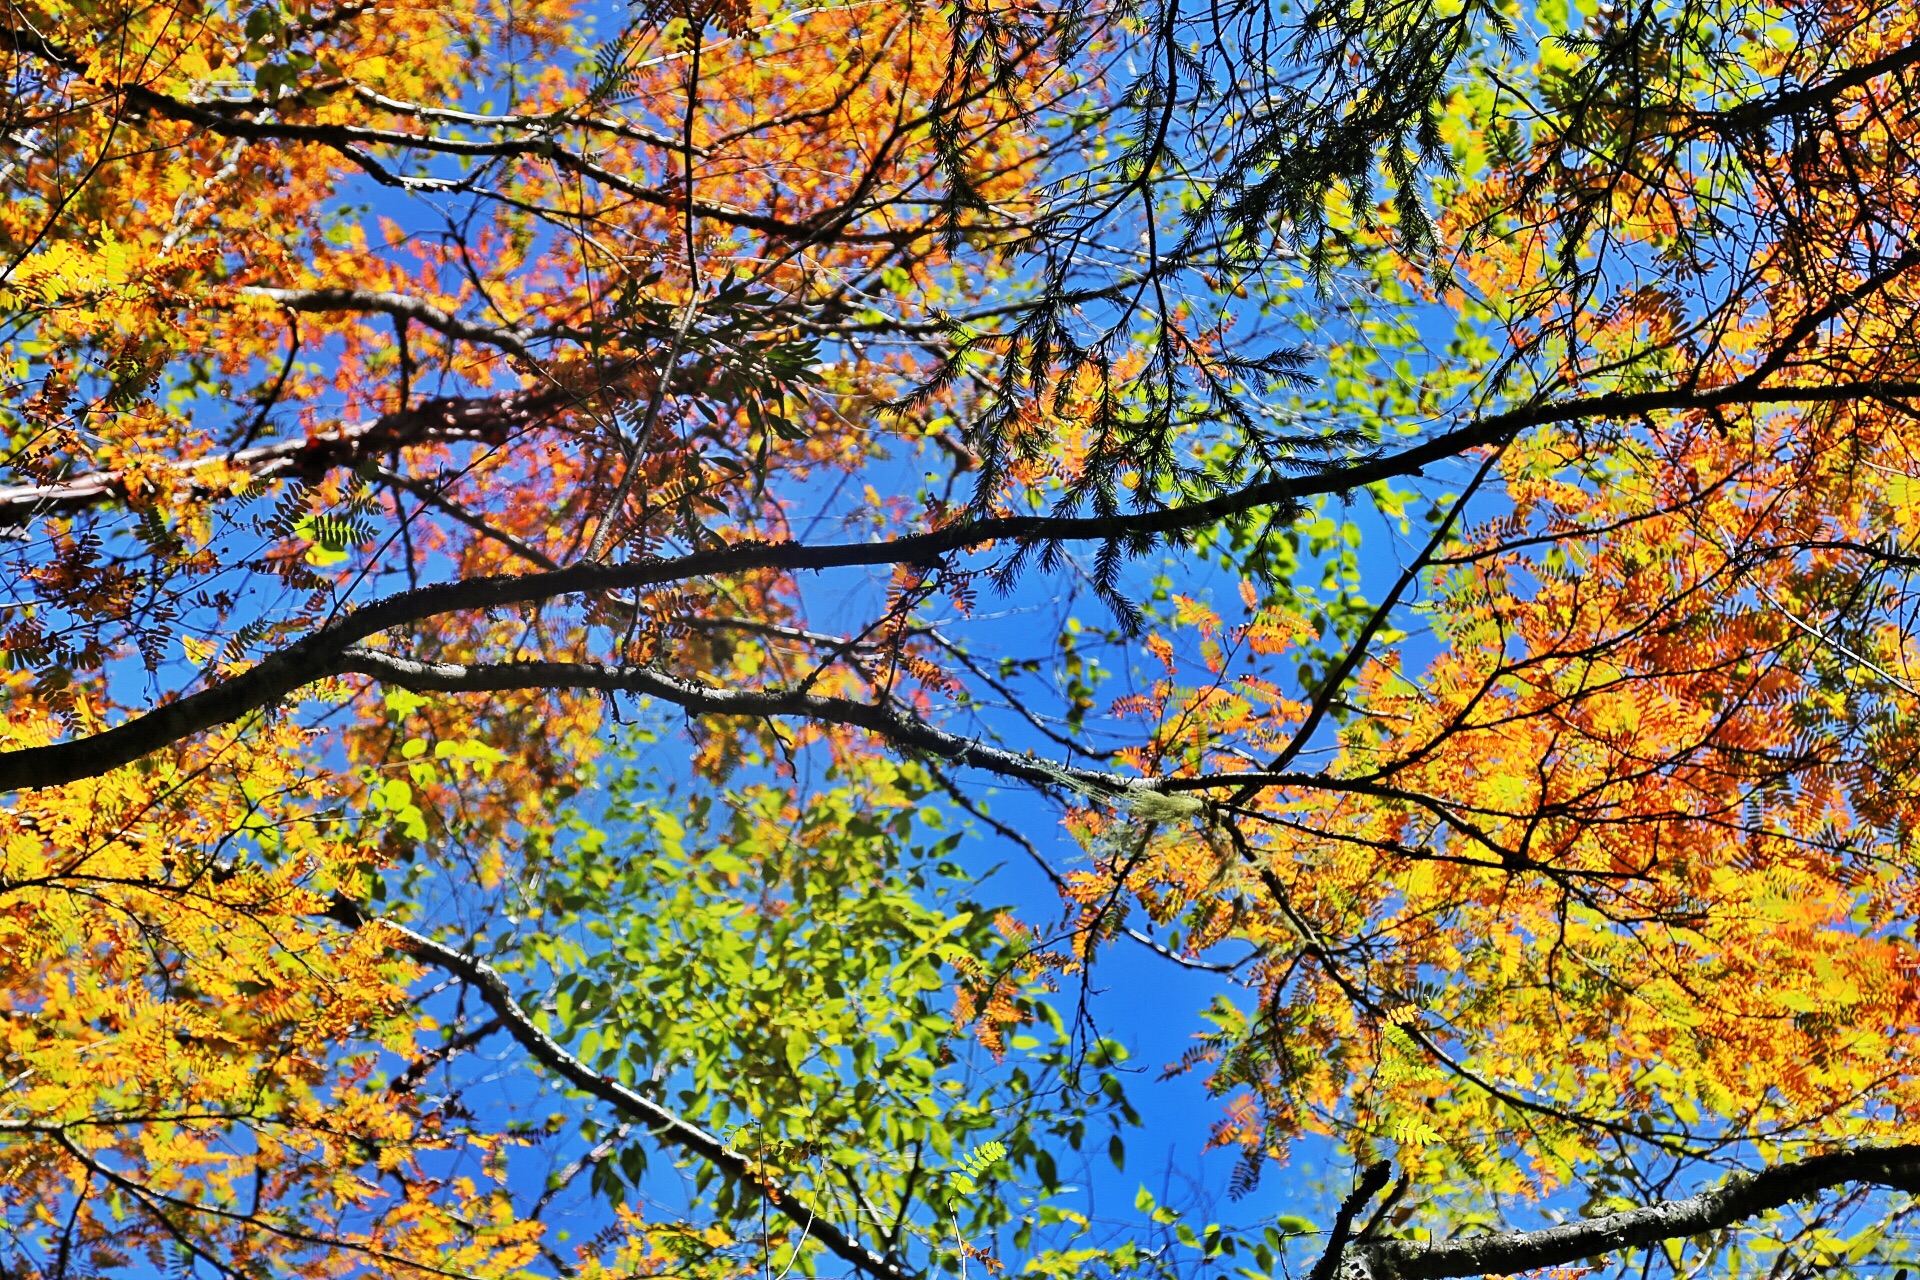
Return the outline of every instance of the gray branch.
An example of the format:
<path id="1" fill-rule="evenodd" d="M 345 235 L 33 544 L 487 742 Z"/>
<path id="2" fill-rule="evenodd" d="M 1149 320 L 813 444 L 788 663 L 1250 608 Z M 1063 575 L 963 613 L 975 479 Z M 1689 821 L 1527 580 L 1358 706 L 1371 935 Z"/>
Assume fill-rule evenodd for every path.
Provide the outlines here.
<path id="1" fill-rule="evenodd" d="M 487 963 L 391 921 L 368 916 L 350 899 L 336 895 L 329 915 L 351 928 L 372 927 L 392 935 L 398 948 L 459 978 L 482 998 L 510 1034 L 534 1060 L 581 1091 L 605 1102 L 624 1118 L 646 1127 L 655 1138 L 702 1158 L 735 1180 L 746 1194 L 759 1196 L 824 1248 L 874 1280 L 910 1280 L 914 1273 L 848 1236 L 807 1201 L 764 1172 L 757 1161 L 727 1144 L 721 1137 L 677 1115 L 646 1094 L 591 1068 L 538 1026 L 519 1003 L 503 976 Z"/>
<path id="2" fill-rule="evenodd" d="M 988 770 L 1003 777 L 1043 787 L 1064 787 L 1084 793 L 1199 810 L 1201 803 L 1164 794 L 1163 780 L 1063 765 L 1028 754 L 1011 751 L 947 731 L 885 705 L 782 688 L 761 690 L 716 688 L 682 680 L 647 666 L 556 662 L 473 664 L 424 662 L 381 651 L 355 647 L 346 652 L 331 674 L 358 674 L 417 692 L 499 692 L 542 688 L 630 692 L 655 698 L 697 715 L 754 719 L 795 718 L 865 730 L 897 747 Z"/>
<path id="3" fill-rule="evenodd" d="M 175 492 L 205 498 L 217 495 L 202 473 L 218 462 L 241 467 L 258 480 L 295 476 L 312 479 L 335 467 L 353 465 L 368 456 L 415 445 L 465 442 L 499 444 L 511 430 L 549 418 L 562 407 L 562 397 L 552 391 L 510 393 L 488 398 L 434 398 L 365 422 L 346 424 L 302 438 L 175 462 L 166 469 L 174 478 Z M 106 470 L 83 473 L 49 483 L 0 487 L 0 529 L 18 528 L 46 516 L 70 514 L 127 498 L 127 484 L 122 471 Z"/>
<path id="4" fill-rule="evenodd" d="M 1349 1280 L 1446 1280 L 1453 1277 L 1513 1274 L 1724 1229 L 1839 1185 L 1862 1182 L 1920 1195 L 1920 1144 L 1844 1150 L 1732 1178 L 1714 1190 L 1623 1212 L 1536 1230 L 1427 1243 L 1399 1240 L 1357 1244 L 1348 1250 L 1342 1273 Z"/>
<path id="5" fill-rule="evenodd" d="M 519 329 L 478 323 L 458 317 L 422 300 L 390 291 L 341 288 L 314 288 L 292 289 L 249 285 L 241 289 L 241 295 L 269 300 L 292 310 L 313 313 L 374 313 L 413 321 L 448 336 L 500 349 L 531 360 L 527 344 L 532 335 Z"/>

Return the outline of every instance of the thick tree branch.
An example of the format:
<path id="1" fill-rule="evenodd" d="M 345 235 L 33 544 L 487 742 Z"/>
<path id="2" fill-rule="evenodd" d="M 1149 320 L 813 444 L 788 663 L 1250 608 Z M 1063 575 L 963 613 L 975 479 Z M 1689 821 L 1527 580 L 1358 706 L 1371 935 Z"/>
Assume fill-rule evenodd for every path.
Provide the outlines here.
<path id="1" fill-rule="evenodd" d="M 812 1206 L 765 1173 L 750 1156 L 731 1147 L 720 1137 L 680 1117 L 644 1093 L 593 1070 L 532 1021 L 500 973 L 484 962 L 393 922 L 366 916 L 354 902 L 337 894 L 329 915 L 351 928 L 374 927 L 394 936 L 398 948 L 459 978 L 481 997 L 515 1041 L 537 1062 L 578 1089 L 612 1106 L 622 1117 L 645 1126 L 654 1137 L 708 1161 L 752 1194 L 757 1194 L 828 1251 L 865 1274 L 880 1280 L 910 1280 L 914 1273 L 848 1236 Z"/>
<path id="2" fill-rule="evenodd" d="M 623 121 L 572 112 L 547 113 L 538 115 L 512 114 L 482 114 L 440 107 L 432 107 L 388 97 L 356 83 L 351 90 L 361 101 L 393 113 L 479 128 L 511 128 L 531 133 L 548 132 L 561 128 L 577 128 L 597 131 L 663 148 L 683 149 L 682 141 Z M 708 148 L 695 146 L 695 155 L 706 157 Z"/>
<path id="3" fill-rule="evenodd" d="M 1105 541 L 1144 550 L 1153 539 L 1207 527 L 1232 516 L 1267 507 L 1286 519 L 1302 511 L 1302 497 L 1347 491 L 1385 479 L 1407 475 L 1472 449 L 1502 443 L 1524 429 L 1556 422 L 1706 408 L 1735 403 L 1835 402 L 1866 394 L 1859 386 L 1752 387 L 1736 384 L 1721 389 L 1612 393 L 1529 406 L 1488 417 L 1405 450 L 1293 477 L 1268 479 L 1197 503 L 1110 516 L 1015 516 L 978 519 L 876 543 L 818 545 L 748 542 L 665 560 L 641 560 L 609 565 L 585 563 L 546 573 L 493 576 L 422 587 L 369 604 L 270 655 L 246 672 L 98 733 L 55 744 L 0 752 L 0 792 L 58 785 L 94 775 L 277 702 L 305 684 L 357 668 L 342 665 L 348 650 L 384 630 L 452 613 L 524 606 L 589 592 L 626 591 L 705 577 L 760 571 L 791 572 L 936 562 L 947 555 L 1007 541 L 1024 546 L 1075 541 Z M 1876 394 L 1920 397 L 1920 383 L 1874 387 Z M 1061 782 L 1074 771 L 1041 771 Z M 482 669 L 497 672 L 529 664 L 506 664 Z"/>
<path id="4" fill-rule="evenodd" d="M 757 719 L 787 717 L 863 729 L 897 747 L 988 770 L 1003 777 L 1043 787 L 1065 786 L 1089 793 L 1124 797 L 1161 792 L 1160 782 L 1135 776 L 1060 765 L 945 731 L 884 705 L 787 689 L 753 690 L 717 688 L 680 680 L 648 666 L 550 662 L 483 664 L 429 663 L 374 650 L 356 648 L 348 651 L 330 674 L 358 674 L 417 692 L 495 692 L 541 688 L 629 692 L 652 697 L 700 715 Z"/>
<path id="5" fill-rule="evenodd" d="M 1353 1218 L 1386 1185 L 1393 1169 L 1390 1161 L 1380 1160 L 1363 1169 L 1353 1189 L 1338 1207 L 1334 1224 L 1330 1231 L 1326 1250 L 1308 1280 L 1333 1280 L 1351 1234 Z"/>
<path id="6" fill-rule="evenodd" d="M 444 335 L 502 349 L 527 359 L 533 359 L 526 343 L 534 336 L 526 331 L 464 320 L 424 301 L 397 293 L 379 290 L 342 288 L 287 288 L 252 286 L 241 288 L 241 295 L 273 301 L 291 310 L 313 313 L 376 313 L 417 322 Z"/>
<path id="7" fill-rule="evenodd" d="M 485 398 L 434 398 L 362 423 L 347 424 L 315 435 L 171 464 L 180 490 L 197 497 L 213 497 L 217 491 L 200 477 L 215 463 L 241 467 L 257 479 L 285 477 L 316 478 L 328 470 L 410 446 L 467 442 L 500 444 L 513 430 L 540 422 L 557 412 L 565 401 L 561 394 L 547 390 Z M 120 471 L 98 471 L 44 484 L 0 488 L 0 528 L 18 528 L 39 517 L 74 513 L 127 497 L 125 478 Z"/>
<path id="8" fill-rule="evenodd" d="M 1915 41 L 1819 82 L 1781 90 L 1755 98 L 1724 111 L 1699 113 L 1697 118 L 1716 132 L 1731 133 L 1756 129 L 1788 116 L 1801 115 L 1814 109 L 1826 107 L 1846 92 L 1863 87 L 1880 77 L 1895 74 L 1920 65 L 1920 41 Z"/>
<path id="9" fill-rule="evenodd" d="M 1348 1250 L 1344 1274 L 1351 1280 L 1435 1280 L 1491 1274 L 1510 1274 L 1570 1263 L 1608 1253 L 1723 1229 L 1839 1185 L 1862 1182 L 1920 1195 L 1920 1143 L 1831 1153 L 1749 1175 L 1736 1176 L 1715 1190 L 1620 1213 L 1529 1231 L 1433 1242 L 1395 1241 L 1359 1244 Z"/>

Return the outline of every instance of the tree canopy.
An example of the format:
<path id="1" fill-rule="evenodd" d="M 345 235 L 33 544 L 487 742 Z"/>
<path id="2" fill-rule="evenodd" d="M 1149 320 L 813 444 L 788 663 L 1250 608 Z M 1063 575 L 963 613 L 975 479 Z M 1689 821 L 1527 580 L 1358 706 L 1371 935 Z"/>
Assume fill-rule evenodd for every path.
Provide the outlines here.
<path id="1" fill-rule="evenodd" d="M 19 1275 L 929 1277 L 945 1273 L 1408 1280 L 1549 1269 L 1788 1276 L 1899 1265 L 1920 1179 L 1920 157 L 1920 11 L 1893 1 L 1134 0 L 371 3 L 7 0 L 0 16 L 0 653 L 0 1265 Z M 1147 1077 L 1202 1080 L 1218 1106 L 1191 1122 L 1251 1196 L 1314 1142 L 1356 1171 L 1327 1219 L 1203 1224 L 1143 1193 L 1127 1222 L 1090 1221 L 1072 1171 L 1123 1154 Z M 1100 999 L 1101 963 L 1118 947 L 1207 975 L 1203 1009 Z M 1177 1062 L 1129 1062 L 1124 1019 L 1192 1019 Z"/>

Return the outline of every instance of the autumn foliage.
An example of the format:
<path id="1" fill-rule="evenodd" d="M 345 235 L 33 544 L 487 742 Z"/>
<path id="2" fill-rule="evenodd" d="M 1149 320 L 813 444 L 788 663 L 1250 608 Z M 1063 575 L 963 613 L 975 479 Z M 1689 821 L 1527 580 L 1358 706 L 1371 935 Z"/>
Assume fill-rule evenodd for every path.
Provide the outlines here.
<path id="1" fill-rule="evenodd" d="M 1920 1171 L 1919 732 L 1919 17 L 1907 5 L 1360 1 L 1326 5 L 738 3 L 158 6 L 8 2 L 0 16 L 0 422 L 4 427 L 0 867 L 0 1250 L 21 1274 L 393 1275 L 1178 1274 L 1355 1266 L 1376 1279 L 1645 1263 L 1685 1274 L 1895 1264 Z M 1139 945 L 1217 982 L 1178 1063 L 1219 1097 L 1206 1142 L 1234 1151 L 1233 1192 L 1251 1194 L 1310 1142 L 1370 1168 L 1331 1222 L 1198 1230 L 1148 1196 L 1118 1229 L 1089 1222 L 1064 1164 L 1124 1150 L 1126 1033 L 1092 996 L 1103 955 Z M 1006 855 L 1031 860 L 1057 893 L 1012 904 L 978 873 Z M 1518 1227 L 1571 1211 L 1592 1233 L 1474 1244 L 1500 1205 Z M 1677 1200 L 1731 1170 L 1770 1171 L 1689 1206 Z"/>

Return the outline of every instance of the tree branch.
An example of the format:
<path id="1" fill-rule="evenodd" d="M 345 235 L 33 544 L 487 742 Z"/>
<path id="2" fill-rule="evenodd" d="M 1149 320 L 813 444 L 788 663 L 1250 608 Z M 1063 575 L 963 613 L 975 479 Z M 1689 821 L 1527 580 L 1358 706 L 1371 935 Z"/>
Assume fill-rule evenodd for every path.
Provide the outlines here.
<path id="1" fill-rule="evenodd" d="M 495 347 L 527 359 L 533 358 L 526 344 L 532 335 L 520 330 L 466 321 L 422 300 L 389 291 L 343 288 L 286 288 L 247 285 L 239 291 L 244 296 L 270 300 L 295 311 L 314 313 L 380 313 L 401 320 L 412 320 L 447 336 Z"/>
<path id="2" fill-rule="evenodd" d="M 1349 1250 L 1343 1274 L 1351 1280 L 1435 1280 L 1491 1274 L 1504 1275 L 1575 1262 L 1598 1255 L 1719 1230 L 1844 1183 L 1867 1183 L 1920 1195 L 1920 1143 L 1828 1153 L 1754 1174 L 1735 1176 L 1715 1190 L 1606 1216 L 1530 1231 L 1425 1243 L 1401 1240 L 1359 1244 Z"/>
<path id="3" fill-rule="evenodd" d="M 1338 1208 L 1326 1249 L 1311 1274 L 1309 1280 L 1333 1280 L 1351 1233 L 1353 1218 L 1387 1183 L 1392 1171 L 1391 1161 L 1381 1160 L 1366 1167 L 1361 1173 L 1354 1187 Z"/>
<path id="4" fill-rule="evenodd" d="M 1847 91 L 1863 87 L 1881 76 L 1896 74 L 1920 64 L 1920 41 L 1916 41 L 1820 82 L 1766 94 L 1722 111 L 1697 112 L 1695 118 L 1716 132 L 1724 134 L 1757 129 L 1785 116 L 1798 115 L 1818 107 L 1825 107 Z"/>
<path id="5" fill-rule="evenodd" d="M 501 974 L 485 962 L 391 921 L 367 915 L 351 900 L 336 894 L 329 915 L 350 928 L 375 927 L 394 935 L 398 948 L 454 975 L 475 991 L 529 1056 L 576 1088 L 610 1105 L 621 1115 L 646 1127 L 654 1137 L 702 1158 L 737 1181 L 744 1190 L 759 1195 L 824 1248 L 866 1275 L 882 1280 L 910 1280 L 914 1273 L 849 1237 L 810 1204 L 764 1173 L 750 1156 L 733 1148 L 718 1136 L 678 1116 L 647 1095 L 590 1068 L 532 1021 Z"/>
<path id="6" fill-rule="evenodd" d="M 221 463 L 242 467 L 258 480 L 292 475 L 312 479 L 335 467 L 353 465 L 365 458 L 416 445 L 463 442 L 500 443 L 512 429 L 537 423 L 559 410 L 565 398 L 557 392 L 543 390 L 485 398 L 433 398 L 366 422 L 346 424 L 308 437 L 172 463 L 169 469 L 179 477 L 179 487 L 194 497 L 214 497 L 217 491 L 197 475 L 207 467 Z M 39 517 L 76 512 L 128 497 L 123 472 L 112 470 L 85 473 L 52 483 L 0 488 L 0 528 L 18 528 Z"/>
<path id="7" fill-rule="evenodd" d="M 388 629 L 451 613 L 523 606 L 588 592 L 623 591 L 710 576 L 759 571 L 793 572 L 934 562 L 949 554 L 1005 541 L 1025 546 L 1074 541 L 1103 541 L 1142 550 L 1156 538 L 1198 529 L 1258 508 L 1275 508 L 1282 519 L 1298 516 L 1303 496 L 1344 492 L 1512 438 L 1519 431 L 1546 423 L 1665 410 L 1680 411 L 1736 403 L 1832 402 L 1866 394 L 1860 386 L 1753 387 L 1735 384 L 1720 389 L 1611 393 L 1519 408 L 1464 426 L 1409 449 L 1296 477 L 1277 477 L 1196 503 L 1109 516 L 1008 516 L 970 520 L 881 542 L 832 544 L 745 542 L 665 560 L 638 560 L 615 564 L 582 563 L 547 573 L 491 576 L 417 588 L 369 604 L 269 655 L 251 670 L 95 734 L 54 744 L 0 752 L 0 792 L 58 785 L 102 773 L 193 734 L 233 721 L 319 679 L 359 669 L 343 657 L 350 648 Z M 534 676 L 544 664 L 500 664 L 478 669 L 490 681 L 512 671 Z M 1875 386 L 1876 394 L 1920 397 L 1920 383 Z M 1087 771 L 1029 767 L 1022 777 L 1038 772 L 1061 783 Z"/>
<path id="8" fill-rule="evenodd" d="M 1007 778 L 1044 787 L 1065 786 L 1088 793 L 1124 797 L 1163 792 L 1161 780 L 1061 765 L 954 734 L 880 704 L 808 693 L 801 689 L 760 690 L 716 688 L 680 680 L 649 666 L 551 662 L 480 664 L 433 663 L 357 647 L 346 652 L 329 675 L 358 674 L 417 692 L 495 692 L 541 688 L 628 692 L 653 697 L 696 714 L 754 719 L 792 717 L 867 730 L 897 747 L 988 770 Z M 1236 774 L 1216 787 L 1239 781 Z"/>

